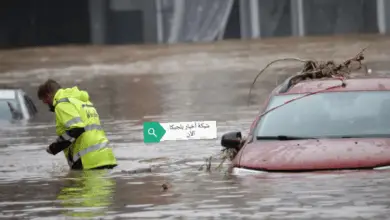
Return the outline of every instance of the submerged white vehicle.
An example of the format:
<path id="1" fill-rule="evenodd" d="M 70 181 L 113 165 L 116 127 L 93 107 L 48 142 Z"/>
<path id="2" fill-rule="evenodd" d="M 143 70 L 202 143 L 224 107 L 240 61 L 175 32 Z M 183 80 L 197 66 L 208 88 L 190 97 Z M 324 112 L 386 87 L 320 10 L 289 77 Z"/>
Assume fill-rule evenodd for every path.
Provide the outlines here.
<path id="1" fill-rule="evenodd" d="M 0 120 L 11 121 L 28 120 L 33 118 L 37 113 L 37 109 L 35 105 L 29 96 L 21 89 L 15 88 L 16 89 L 10 88 L 0 88 Z"/>

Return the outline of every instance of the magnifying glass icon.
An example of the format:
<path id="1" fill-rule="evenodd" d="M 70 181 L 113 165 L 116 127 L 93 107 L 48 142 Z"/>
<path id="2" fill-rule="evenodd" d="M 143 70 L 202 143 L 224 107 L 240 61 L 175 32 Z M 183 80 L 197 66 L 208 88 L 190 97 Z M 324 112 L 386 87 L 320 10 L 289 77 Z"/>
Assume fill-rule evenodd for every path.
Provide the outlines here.
<path id="1" fill-rule="evenodd" d="M 156 136 L 154 128 L 149 128 L 148 130 L 148 134 L 151 135 L 155 136 L 157 139 L 157 134 Z"/>

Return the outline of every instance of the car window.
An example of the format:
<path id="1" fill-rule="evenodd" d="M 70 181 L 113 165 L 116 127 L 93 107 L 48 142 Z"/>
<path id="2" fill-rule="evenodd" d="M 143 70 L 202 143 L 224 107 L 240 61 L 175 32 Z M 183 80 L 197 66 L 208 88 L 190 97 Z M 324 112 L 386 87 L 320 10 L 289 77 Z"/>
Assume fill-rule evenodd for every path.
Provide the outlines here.
<path id="1" fill-rule="evenodd" d="M 337 92 L 321 93 L 305 97 L 287 104 L 268 113 L 262 117 L 256 128 L 255 133 L 258 136 L 272 136 L 283 135 L 315 137 L 334 136 L 365 135 L 390 134 L 390 92 L 384 91 L 360 91 L 356 92 Z M 273 96 L 267 109 L 270 109 L 296 97 L 302 96 L 302 94 L 296 95 L 291 95 Z"/>
<path id="2" fill-rule="evenodd" d="M 16 109 L 16 110 L 20 111 L 20 110 L 17 104 L 16 100 L 9 100 L 1 99 L 0 102 L 0 120 L 12 120 L 12 114 L 7 102 L 10 102 Z"/>
<path id="3" fill-rule="evenodd" d="M 28 109 L 30 115 L 33 115 L 37 113 L 37 109 L 33 102 L 32 101 L 28 96 L 24 95 L 24 99 Z"/>

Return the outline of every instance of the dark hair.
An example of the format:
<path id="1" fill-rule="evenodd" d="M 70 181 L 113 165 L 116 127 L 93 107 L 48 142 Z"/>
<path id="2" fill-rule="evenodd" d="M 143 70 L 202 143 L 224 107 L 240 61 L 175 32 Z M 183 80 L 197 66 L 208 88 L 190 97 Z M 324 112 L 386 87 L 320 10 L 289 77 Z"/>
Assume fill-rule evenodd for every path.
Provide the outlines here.
<path id="1" fill-rule="evenodd" d="M 42 84 L 38 87 L 37 95 L 39 99 L 43 99 L 46 95 L 51 94 L 53 94 L 54 95 L 58 90 L 62 88 L 60 84 L 54 80 L 50 79 L 47 80 L 47 81 Z"/>

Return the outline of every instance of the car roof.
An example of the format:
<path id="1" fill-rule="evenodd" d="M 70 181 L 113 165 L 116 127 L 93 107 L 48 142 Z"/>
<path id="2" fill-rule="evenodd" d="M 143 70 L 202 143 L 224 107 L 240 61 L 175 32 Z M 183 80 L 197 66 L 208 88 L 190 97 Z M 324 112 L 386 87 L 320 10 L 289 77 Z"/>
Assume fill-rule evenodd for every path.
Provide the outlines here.
<path id="1" fill-rule="evenodd" d="M 18 89 L 0 89 L 0 99 L 16 99 L 16 94 L 18 91 Z"/>
<path id="2" fill-rule="evenodd" d="M 328 91 L 330 92 L 341 91 L 390 91 L 390 77 L 361 77 L 359 78 L 345 79 L 346 87 L 339 87 Z M 279 94 L 279 95 L 286 94 L 298 94 L 309 93 L 318 91 L 326 89 L 333 86 L 341 85 L 341 80 L 337 79 L 329 79 L 321 79 L 302 81 L 291 87 L 285 92 Z"/>

